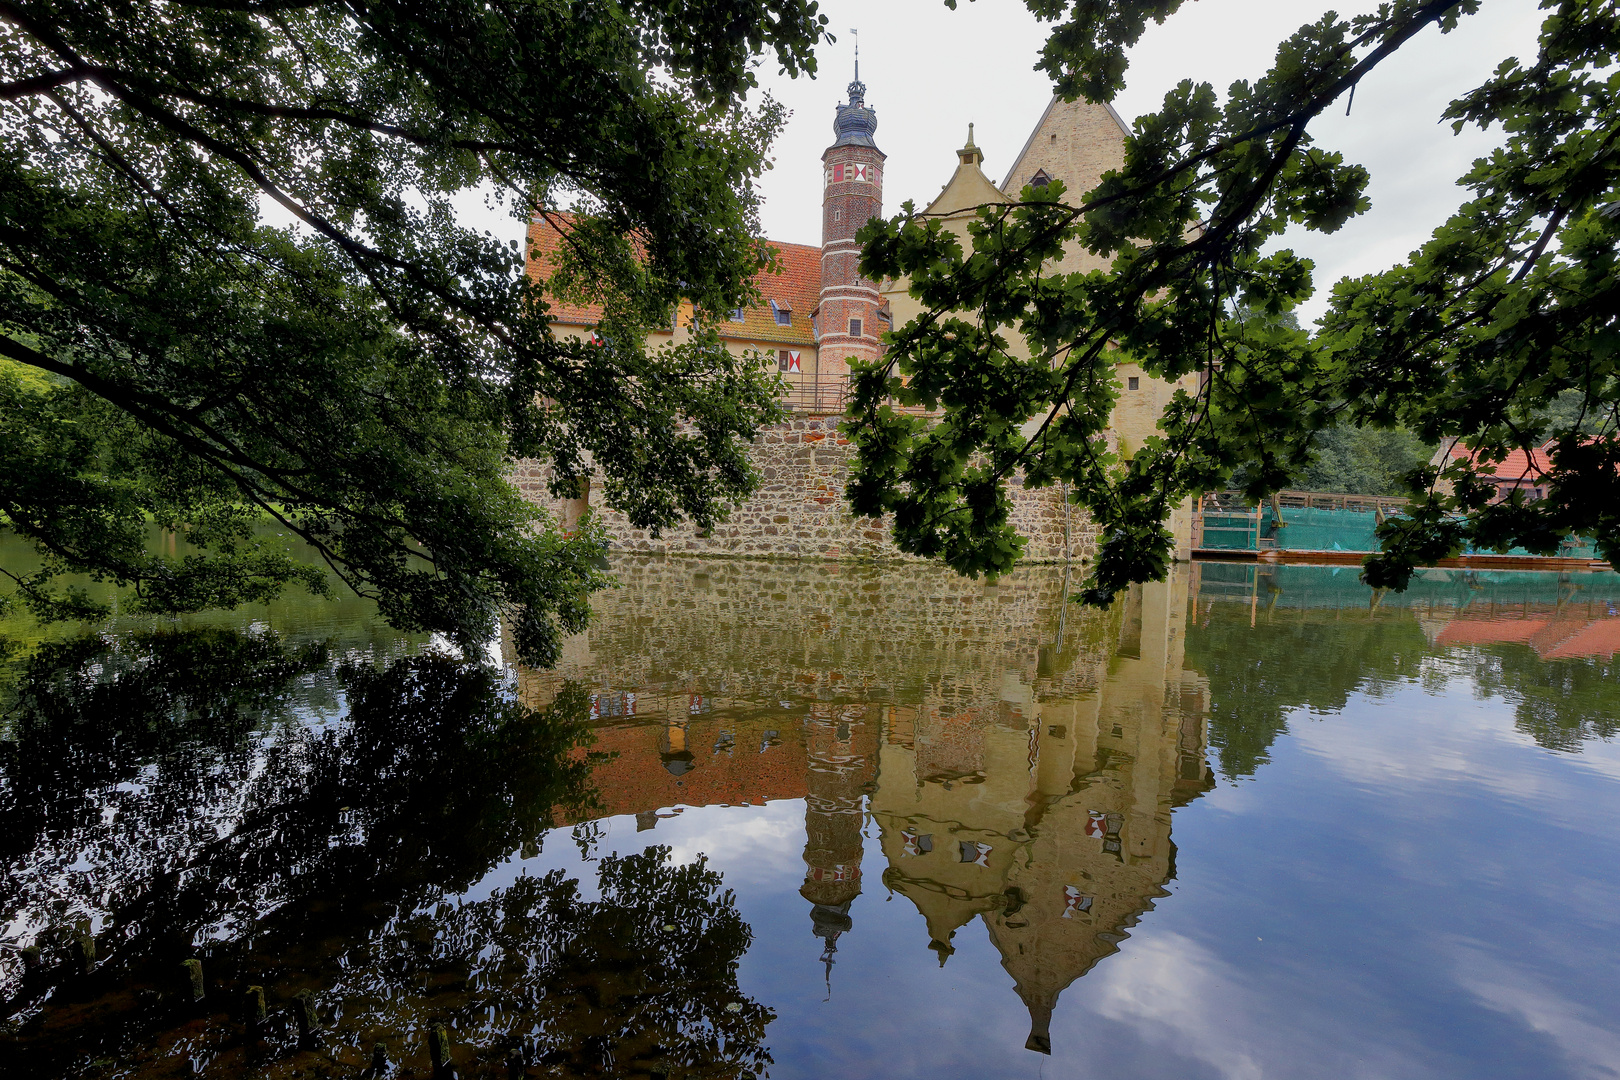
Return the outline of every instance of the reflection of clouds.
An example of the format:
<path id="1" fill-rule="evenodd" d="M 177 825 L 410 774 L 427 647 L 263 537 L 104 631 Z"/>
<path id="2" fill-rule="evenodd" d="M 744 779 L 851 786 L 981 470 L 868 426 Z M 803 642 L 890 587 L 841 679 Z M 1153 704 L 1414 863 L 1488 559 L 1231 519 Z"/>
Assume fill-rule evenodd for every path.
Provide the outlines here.
<path id="1" fill-rule="evenodd" d="M 1478 699 L 1467 685 L 1452 683 L 1441 692 L 1412 685 L 1387 695 L 1372 708 L 1359 707 L 1330 722 L 1304 723 L 1301 713 L 1291 717 L 1288 732 L 1297 748 L 1320 759 L 1328 769 L 1360 788 L 1394 794 L 1424 791 L 1432 795 L 1436 788 L 1465 786 L 1519 802 L 1541 804 L 1571 797 L 1566 774 L 1527 766 L 1526 756 L 1547 754 L 1515 727 L 1511 704 L 1497 699 Z M 1620 776 L 1620 755 L 1610 755 L 1616 776 Z"/>
<path id="2" fill-rule="evenodd" d="M 1589 1006 L 1556 991 L 1527 970 L 1461 941 L 1454 947 L 1457 982 L 1487 1007 L 1522 1022 L 1526 1027 L 1547 1037 L 1562 1054 L 1573 1076 L 1585 1077 L 1620 1077 L 1620 1034 L 1601 1025 L 1605 1019 Z"/>
<path id="3" fill-rule="evenodd" d="M 1264 813 L 1267 808 L 1265 799 L 1258 793 L 1252 775 L 1222 782 L 1204 794 L 1200 801 L 1205 812 L 1211 810 L 1234 815 Z"/>
<path id="4" fill-rule="evenodd" d="M 1251 1054 L 1241 1018 L 1255 1015 L 1253 996 L 1244 989 L 1245 980 L 1207 949 L 1181 934 L 1165 932 L 1137 940 L 1128 953 L 1094 972 L 1097 1012 L 1109 1019 L 1132 1026 L 1145 1043 L 1170 1043 L 1175 1052 L 1211 1065 L 1221 1076 L 1239 1080 L 1259 1080 L 1264 1071 Z"/>
<path id="5" fill-rule="evenodd" d="M 799 849 L 804 844 L 805 802 L 801 799 L 774 801 L 754 807 L 689 807 L 676 817 L 660 820 L 655 829 L 637 835 L 644 844 L 670 844 L 674 863 L 686 863 L 705 853 L 713 866 L 724 873 L 727 887 L 736 888 L 743 884 L 779 886 L 784 880 L 797 884 L 804 871 Z"/>
<path id="6" fill-rule="evenodd" d="M 759 806 L 723 806 L 667 808 L 661 811 L 654 829 L 638 831 L 636 816 L 622 815 L 589 821 L 592 861 L 583 859 L 570 827 L 557 827 L 543 837 L 539 852 L 528 858 L 515 856 L 501 863 L 461 895 L 464 900 L 482 900 L 511 885 L 521 874 L 540 875 L 558 869 L 579 882 L 580 895 L 589 902 L 599 898 L 594 860 L 610 853 L 628 855 L 658 844 L 671 847 L 671 865 L 685 865 L 706 854 L 710 866 L 724 875 L 726 888 L 774 886 L 790 881 L 796 889 L 804 865 L 797 851 L 803 842 L 805 806 L 804 800 L 778 800 Z"/>

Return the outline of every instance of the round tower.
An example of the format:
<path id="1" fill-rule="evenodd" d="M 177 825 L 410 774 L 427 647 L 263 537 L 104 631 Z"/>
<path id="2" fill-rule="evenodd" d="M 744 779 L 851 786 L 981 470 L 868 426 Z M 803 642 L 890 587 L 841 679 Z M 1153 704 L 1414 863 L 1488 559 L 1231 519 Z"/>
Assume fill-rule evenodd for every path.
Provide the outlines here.
<path id="1" fill-rule="evenodd" d="M 882 353 L 880 335 L 888 326 L 879 322 L 880 297 L 875 283 L 859 276 L 860 245 L 854 237 L 863 224 L 882 213 L 882 174 L 885 157 L 872 139 L 877 123 L 876 112 L 864 103 L 865 86 L 859 79 L 857 43 L 854 80 L 848 85 L 849 103 L 837 105 L 834 127 L 836 140 L 824 153 L 823 233 L 820 293 L 816 317 L 818 353 L 822 373 L 847 374 L 849 357 L 875 361 Z"/>

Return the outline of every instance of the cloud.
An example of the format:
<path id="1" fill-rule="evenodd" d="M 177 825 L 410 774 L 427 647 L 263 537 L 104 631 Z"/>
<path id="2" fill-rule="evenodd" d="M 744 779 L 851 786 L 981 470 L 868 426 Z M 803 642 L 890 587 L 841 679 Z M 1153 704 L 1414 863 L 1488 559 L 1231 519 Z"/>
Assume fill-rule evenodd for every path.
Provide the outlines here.
<path id="1" fill-rule="evenodd" d="M 1460 943 L 1453 948 L 1457 982 L 1488 1008 L 1513 1018 L 1550 1040 L 1564 1056 L 1572 1075 L 1585 1078 L 1620 1078 L 1620 1034 L 1602 1025 L 1605 1019 L 1587 1004 L 1575 1000 L 1550 987 L 1525 968 L 1511 964 L 1472 945 Z"/>
<path id="2" fill-rule="evenodd" d="M 831 120 L 853 70 L 852 26 L 860 29 L 862 79 L 879 117 L 877 143 L 887 153 L 884 212 L 892 215 L 908 197 L 926 205 L 951 175 L 970 120 L 986 157 L 984 171 L 999 183 L 1052 96 L 1049 77 L 1032 69 L 1047 33 L 1021 0 L 977 0 L 949 12 L 938 0 L 891 0 L 879 6 L 854 0 L 824 0 L 821 6 L 839 42 L 818 49 L 819 78 L 791 80 L 762 71 L 761 86 L 794 110 L 775 143 L 776 168 L 762 180 L 764 231 L 774 240 L 818 245 L 821 231 L 821 153 L 831 141 Z M 1373 210 L 1333 236 L 1290 232 L 1280 243 L 1316 260 L 1318 297 L 1303 313 L 1313 319 L 1324 306 L 1325 293 L 1339 277 L 1383 269 L 1420 245 L 1465 197 L 1455 183 L 1473 159 L 1499 144 L 1500 134 L 1468 130 L 1458 137 L 1438 122 L 1446 103 L 1485 80 L 1501 59 L 1533 55 L 1540 18 L 1535 0 L 1501 0 L 1466 18 L 1450 36 L 1427 30 L 1360 84 L 1349 117 L 1335 105 L 1312 128 L 1320 143 L 1371 169 Z M 1267 71 L 1279 41 L 1330 9 L 1347 17 L 1376 9 L 1375 0 L 1329 3 L 1318 0 L 1202 0 L 1149 30 L 1132 54 L 1126 89 L 1114 104 L 1127 121 L 1159 107 L 1165 93 L 1183 78 L 1210 82 L 1221 94 L 1237 78 L 1253 80 Z"/>
<path id="3" fill-rule="evenodd" d="M 1116 958 L 1091 976 L 1101 984 L 1097 997 L 1097 1012 L 1104 1017 L 1136 1028 L 1145 1042 L 1170 1044 L 1178 1053 L 1207 1064 L 1228 1080 L 1257 1080 L 1265 1074 L 1236 1018 L 1249 1014 L 1254 1004 L 1240 976 L 1203 946 L 1182 935 L 1165 931 L 1133 943 L 1127 954 Z"/>

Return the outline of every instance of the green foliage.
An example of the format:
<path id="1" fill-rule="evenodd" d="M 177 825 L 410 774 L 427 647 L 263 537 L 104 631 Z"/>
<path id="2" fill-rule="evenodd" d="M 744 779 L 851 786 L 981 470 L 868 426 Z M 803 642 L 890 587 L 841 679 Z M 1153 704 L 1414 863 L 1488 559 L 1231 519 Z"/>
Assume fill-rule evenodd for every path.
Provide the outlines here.
<path id="1" fill-rule="evenodd" d="M 1390 496 L 1406 493 L 1405 476 L 1426 465 L 1434 452 L 1410 432 L 1403 429 L 1358 428 L 1342 422 L 1317 432 L 1312 444 L 1313 460 L 1301 470 L 1299 483 L 1304 490 Z"/>
<path id="2" fill-rule="evenodd" d="M 681 3 L 419 2 L 140 0 L 0 4 L 0 357 L 51 380 L 0 373 L 0 514 L 47 557 L 44 570 L 17 581 L 19 596 L 43 618 L 100 614 L 53 584 L 68 571 L 133 585 L 144 610 L 177 613 L 264 599 L 291 583 L 320 590 L 324 579 L 253 534 L 251 523 L 268 514 L 312 546 L 398 628 L 440 631 L 469 646 L 507 616 L 526 660 L 549 662 L 560 633 L 581 626 L 602 542 L 590 528 L 565 539 L 515 493 L 504 477 L 514 457 L 550 458 L 564 487 L 594 466 L 633 522 L 656 531 L 686 517 L 707 525 L 756 483 L 743 451 L 757 424 L 775 417 L 774 377 L 708 339 L 650 354 L 644 336 L 681 296 L 712 312 L 737 306 L 770 256 L 757 245 L 757 179 L 780 108 L 742 109 L 756 55 L 768 48 L 790 74 L 810 70 L 825 20 L 809 0 L 689 0 Z M 456 225 L 452 198 L 478 189 L 522 219 L 570 205 L 588 216 L 574 244 L 579 280 L 617 285 L 636 301 L 610 310 L 601 348 L 552 336 L 541 282 L 525 278 L 523 251 Z M 201 554 L 178 561 L 144 551 L 145 522 L 183 530 Z M 264 224 L 263 207 L 295 222 L 286 229 Z"/>
<path id="3" fill-rule="evenodd" d="M 900 549 L 942 559 L 963 573 L 1001 573 L 1018 557 L 1020 542 L 1008 521 L 1008 484 L 1063 484 L 1100 527 L 1101 544 L 1082 597 L 1103 604 L 1128 583 L 1162 577 L 1172 542 L 1161 522 L 1186 497 L 1241 482 L 1252 499 L 1301 483 L 1313 467 L 1356 474 L 1346 456 L 1375 458 L 1378 484 L 1399 472 L 1414 509 L 1380 527 L 1383 550 L 1363 570 L 1369 584 L 1404 588 L 1413 568 L 1471 545 L 1552 553 L 1568 534 L 1594 538 L 1602 554 L 1620 566 L 1620 290 L 1615 268 L 1620 239 L 1620 11 L 1596 0 L 1549 0 L 1537 56 L 1504 62 L 1490 82 L 1453 103 L 1445 116 L 1458 124 L 1502 125 L 1507 143 L 1462 178 L 1474 197 L 1419 251 L 1391 271 L 1336 285 L 1331 310 L 1313 333 L 1284 317 L 1314 291 L 1311 262 L 1268 245 L 1291 225 L 1331 233 L 1367 208 L 1365 170 L 1313 141 L 1311 123 L 1396 50 L 1445 47 L 1413 40 L 1430 26 L 1447 32 L 1479 8 L 1477 0 L 1397 0 L 1349 20 L 1330 13 L 1280 44 L 1271 71 L 1218 96 L 1210 85 L 1182 82 L 1127 138 L 1124 166 L 1073 199 L 1060 183 L 1023 191 L 1015 204 L 980 207 L 969 249 L 912 208 L 862 231 L 864 275 L 907 279 L 924 312 L 894 332 L 886 358 L 855 372 L 848 430 L 859 454 L 848 494 L 858 514 L 894 513 Z M 1180 6 L 1172 0 L 1028 0 L 1036 14 L 1060 22 L 1041 60 L 1065 96 L 1106 100 L 1122 85 L 1125 48 Z M 1555 466 L 1547 500 L 1494 502 L 1463 461 L 1439 477 L 1416 452 L 1458 439 L 1490 461 L 1551 441 Z M 1120 358 L 1178 387 L 1154 438 L 1122 457 L 1106 436 Z M 1108 271 L 1055 273 L 1051 264 L 1077 246 L 1109 261 Z M 926 417 L 893 409 L 890 402 L 938 410 Z"/>

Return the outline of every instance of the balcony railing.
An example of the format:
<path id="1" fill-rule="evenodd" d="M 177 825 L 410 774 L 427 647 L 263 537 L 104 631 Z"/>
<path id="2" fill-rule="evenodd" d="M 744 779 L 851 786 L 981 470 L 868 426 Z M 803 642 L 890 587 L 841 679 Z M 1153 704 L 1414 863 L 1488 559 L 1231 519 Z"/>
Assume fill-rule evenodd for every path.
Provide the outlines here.
<path id="1" fill-rule="evenodd" d="M 782 399 L 783 407 L 794 413 L 830 415 L 843 413 L 846 405 L 849 389 L 848 375 L 829 376 L 806 376 L 803 381 L 793 386 Z"/>

